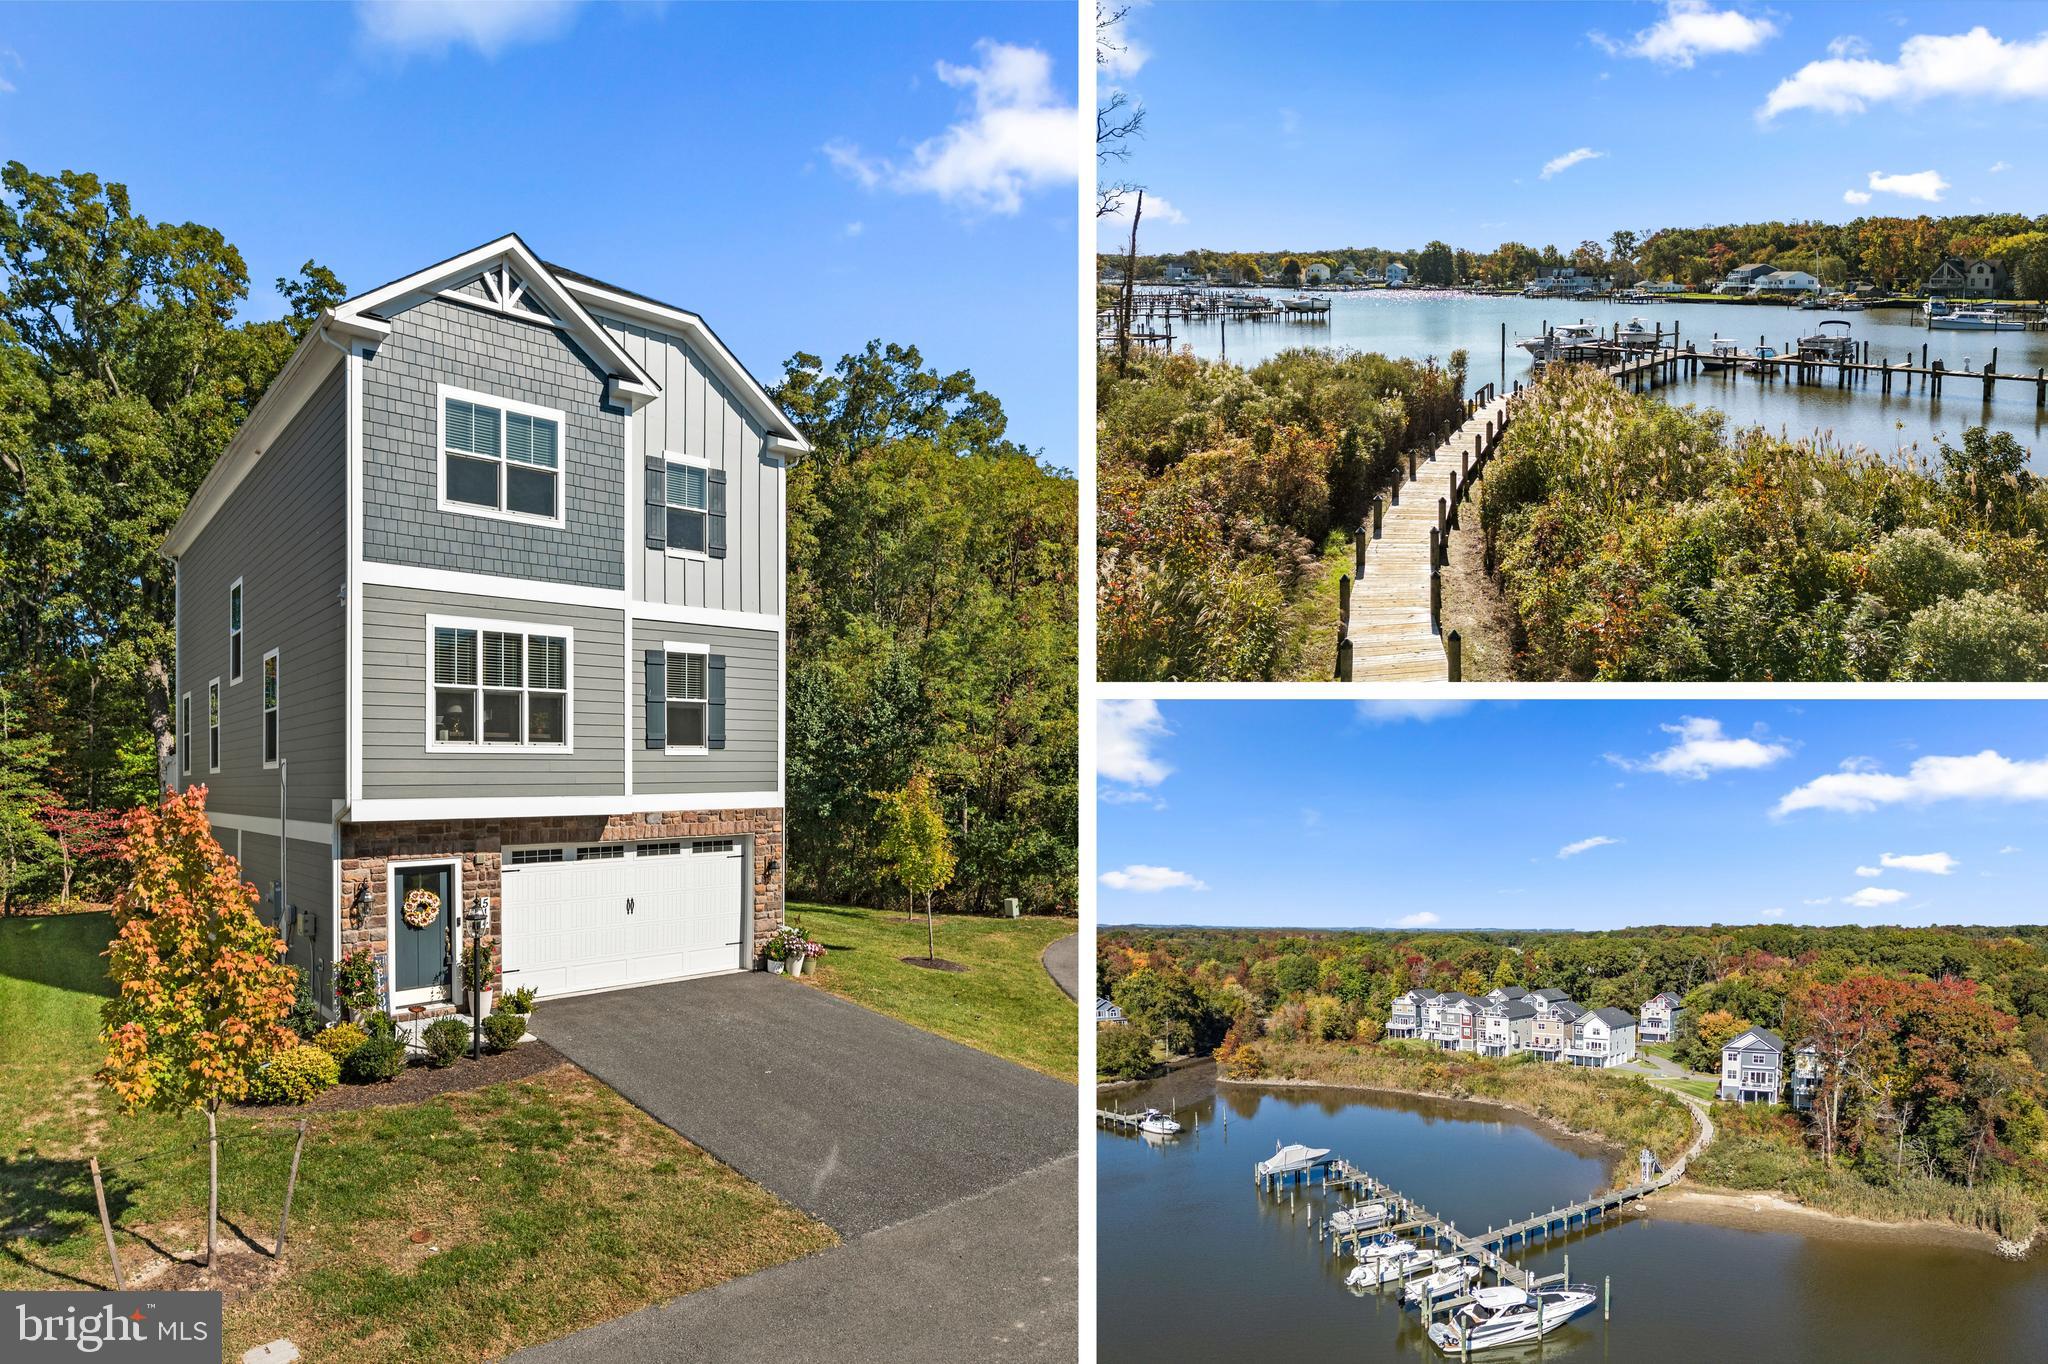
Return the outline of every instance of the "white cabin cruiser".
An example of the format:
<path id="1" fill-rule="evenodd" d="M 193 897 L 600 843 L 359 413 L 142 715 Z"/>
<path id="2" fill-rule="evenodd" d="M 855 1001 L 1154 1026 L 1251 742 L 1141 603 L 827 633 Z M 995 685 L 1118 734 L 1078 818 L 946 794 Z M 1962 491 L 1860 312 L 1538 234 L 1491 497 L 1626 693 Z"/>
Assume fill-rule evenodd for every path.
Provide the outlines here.
<path id="1" fill-rule="evenodd" d="M 1734 367 L 1739 361 L 1741 353 L 1741 342 L 1735 338 L 1723 338 L 1716 336 L 1711 339 L 1709 351 L 1701 358 L 1700 365 L 1703 371 L 1714 372 Z"/>
<path id="2" fill-rule="evenodd" d="M 1930 313 L 1927 322 L 1929 329 L 1983 331 L 2024 330 L 2025 322 L 2017 317 L 2011 317 L 1991 309 L 1962 309 L 1938 314 Z"/>
<path id="3" fill-rule="evenodd" d="M 1644 322 L 1641 318 L 1637 317 L 1618 327 L 1615 339 L 1626 345 L 1654 345 L 1660 337 L 1661 329 Z"/>
<path id="4" fill-rule="evenodd" d="M 1376 1238 L 1358 1252 L 1359 1263 L 1348 1273 L 1345 1283 L 1351 1287 L 1371 1287 L 1399 1281 L 1428 1266 L 1432 1261 L 1430 1254 L 1418 1245 L 1387 1234 Z"/>
<path id="5" fill-rule="evenodd" d="M 1328 1148 L 1311 1148 L 1301 1144 L 1276 1145 L 1276 1150 L 1273 1156 L 1256 1163 L 1255 1174 L 1261 1176 L 1291 1173 L 1307 1169 L 1321 1162 L 1329 1153 Z"/>
<path id="6" fill-rule="evenodd" d="M 1571 348 L 1597 344 L 1605 339 L 1597 324 L 1582 322 L 1563 324 L 1550 329 L 1543 336 L 1524 338 L 1515 343 L 1537 361 L 1547 361 Z"/>
<path id="7" fill-rule="evenodd" d="M 1429 1276 L 1411 1281 L 1404 1290 L 1403 1299 L 1411 1304 L 1420 1305 L 1427 1301 L 1439 1301 L 1456 1296 L 1481 1275 L 1480 1266 L 1453 1255 L 1437 1256 Z"/>
<path id="8" fill-rule="evenodd" d="M 1155 1108 L 1149 1108 L 1139 1117 L 1137 1125 L 1140 1131 L 1148 1134 L 1167 1136 L 1180 1134 L 1183 1126 L 1175 1119 Z"/>
<path id="9" fill-rule="evenodd" d="M 1444 1354 L 1455 1355 L 1466 1349 L 1475 1351 L 1540 1339 L 1596 1304 L 1597 1296 L 1591 1289 L 1577 1286 L 1543 1290 L 1533 1294 L 1509 1285 L 1476 1290 L 1474 1303 L 1457 1311 L 1449 1321 L 1433 1323 L 1428 1329 L 1428 1336 Z"/>
<path id="10" fill-rule="evenodd" d="M 1390 1211 L 1384 1203 L 1371 1202 L 1342 1209 L 1328 1219 L 1329 1228 L 1336 1233 L 1345 1234 L 1369 1230 L 1385 1225 L 1390 1219 Z"/>

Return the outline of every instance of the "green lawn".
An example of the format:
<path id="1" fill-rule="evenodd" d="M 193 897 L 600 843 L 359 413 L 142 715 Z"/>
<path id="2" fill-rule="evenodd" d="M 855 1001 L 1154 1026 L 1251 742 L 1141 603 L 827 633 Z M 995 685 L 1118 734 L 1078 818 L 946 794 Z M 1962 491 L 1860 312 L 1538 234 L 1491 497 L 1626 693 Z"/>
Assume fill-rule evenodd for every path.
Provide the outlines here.
<path id="1" fill-rule="evenodd" d="M 238 1271 L 226 1314 L 226 1358 L 279 1335 L 292 1338 L 308 1360 L 405 1361 L 493 1356 L 828 1247 L 836 1235 L 709 1157 L 578 1069 L 565 1066 L 532 1078 L 405 1106 L 324 1114 L 313 1120 L 294 1206 L 290 1245 L 280 1265 L 250 1247 L 272 1244 L 291 1146 L 282 1127 L 238 1115 L 223 1120 L 223 1268 Z M 98 957 L 111 929 L 105 914 L 0 921 L 0 1290 L 111 1287 L 85 1159 L 96 1154 L 110 1168 L 109 1195 L 124 1264 L 132 1278 L 203 1246 L 205 1163 L 199 1117 L 127 1116 L 96 1082 L 98 1006 L 107 989 Z"/>
<path id="2" fill-rule="evenodd" d="M 1652 1083 L 1676 1090 L 1704 1101 L 1714 1101 L 1718 1093 L 1718 1086 L 1716 1081 L 1709 1079 L 1660 1077 L 1653 1079 Z"/>
<path id="3" fill-rule="evenodd" d="M 926 925 L 922 913 L 907 922 L 901 912 L 791 903 L 787 915 L 829 948 L 819 967 L 804 979 L 861 1005 L 948 1038 L 1071 1082 L 1078 1077 L 1078 1009 L 1046 974 L 1039 957 L 1048 944 L 1077 931 L 1075 920 L 1035 917 L 1012 920 L 980 916 L 936 915 L 937 956 L 969 968 L 957 973 L 912 966 L 900 958 L 926 955 Z"/>

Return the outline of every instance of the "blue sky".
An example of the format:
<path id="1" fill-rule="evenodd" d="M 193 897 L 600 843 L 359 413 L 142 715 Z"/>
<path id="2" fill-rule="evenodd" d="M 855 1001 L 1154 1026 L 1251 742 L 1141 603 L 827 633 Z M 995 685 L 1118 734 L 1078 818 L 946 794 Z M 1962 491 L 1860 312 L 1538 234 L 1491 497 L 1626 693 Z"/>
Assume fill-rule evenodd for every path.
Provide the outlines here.
<path id="1" fill-rule="evenodd" d="M 2048 847 L 2048 708 L 2037 703 L 1860 701 L 1730 702 L 1695 700 L 1491 703 L 1300 701 L 1101 701 L 1098 730 L 1098 897 L 1100 923 L 1385 927 L 1605 929 L 1647 923 L 2039 923 Z"/>
<path id="2" fill-rule="evenodd" d="M 1147 108 L 1147 129 L 1122 175 L 1149 188 L 1141 250 L 1417 247 L 1433 237 L 1480 250 L 1508 239 L 1570 247 L 1616 231 L 1777 219 L 1847 220 L 1857 215 L 2042 210 L 2048 203 L 2048 10 L 2038 4 L 1760 4 L 1681 0 L 1673 4 L 1438 3 L 1144 5 L 1126 20 L 1131 51 L 1103 74 Z"/>
<path id="3" fill-rule="evenodd" d="M 514 229 L 545 257 L 700 312 L 765 382 L 800 348 L 833 359 L 875 337 L 917 343 L 930 365 L 971 369 L 1012 415 L 1012 434 L 1061 467 L 1075 467 L 1076 24 L 1072 8 L 1058 5 L 589 6 L 440 0 L 421 5 L 8 6 L 0 10 L 0 155 L 44 172 L 75 168 L 129 184 L 138 209 L 154 219 L 212 224 L 241 248 L 250 268 L 254 316 L 281 311 L 269 282 L 313 257 L 362 290 Z"/>

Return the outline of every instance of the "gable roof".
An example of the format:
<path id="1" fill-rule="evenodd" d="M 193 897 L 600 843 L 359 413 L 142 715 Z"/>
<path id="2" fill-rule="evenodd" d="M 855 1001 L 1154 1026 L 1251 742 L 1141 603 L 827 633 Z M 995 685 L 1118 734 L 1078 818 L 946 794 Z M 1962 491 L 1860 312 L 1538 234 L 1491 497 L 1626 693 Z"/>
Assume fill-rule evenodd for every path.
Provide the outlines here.
<path id="1" fill-rule="evenodd" d="M 1636 1022 L 1635 1016 L 1627 1010 L 1617 1007 L 1610 1006 L 1593 1010 L 1588 1017 L 1597 1019 L 1611 1027 L 1622 1026 L 1633 1026 Z"/>
<path id="2" fill-rule="evenodd" d="M 1784 1050 L 1784 1043 L 1778 1035 L 1768 1029 L 1757 1027 L 1748 1030 L 1724 1045 L 1724 1050 L 1740 1050 L 1763 1049 L 1781 1054 Z"/>
<path id="3" fill-rule="evenodd" d="M 1535 1017 L 1536 1008 L 1525 1000 L 1508 1000 L 1490 1006 L 1488 1013 L 1513 1020 Z"/>
<path id="4" fill-rule="evenodd" d="M 1569 1022 L 1578 1020 L 1586 1012 L 1582 1007 L 1567 999 L 1563 1000 L 1551 1001 L 1550 1014 Z"/>
<path id="5" fill-rule="evenodd" d="M 1564 1001 L 1568 999 L 1568 994 L 1560 989 L 1552 988 L 1545 988 L 1532 992 L 1534 997 L 1553 1002 Z"/>
<path id="6" fill-rule="evenodd" d="M 1675 1006 L 1682 1003 L 1682 998 L 1673 992 L 1665 991 L 1654 996 L 1645 1004 L 1660 1003 Z"/>

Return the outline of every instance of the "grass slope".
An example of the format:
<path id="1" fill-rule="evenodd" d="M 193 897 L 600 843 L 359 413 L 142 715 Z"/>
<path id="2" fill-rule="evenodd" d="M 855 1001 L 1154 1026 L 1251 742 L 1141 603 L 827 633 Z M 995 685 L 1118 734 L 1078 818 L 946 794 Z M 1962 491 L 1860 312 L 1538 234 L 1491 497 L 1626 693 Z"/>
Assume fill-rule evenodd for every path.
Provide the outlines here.
<path id="1" fill-rule="evenodd" d="M 245 1285 L 226 1306 L 226 1358 L 277 1336 L 290 1336 L 309 1360 L 392 1361 L 493 1356 L 834 1245 L 836 1236 L 663 1127 L 582 1071 L 566 1066 L 533 1078 L 404 1106 L 323 1115 L 313 1121 L 295 1199 L 290 1244 L 281 1264 L 249 1249 L 272 1244 L 290 1153 L 288 1128 L 237 1116 L 223 1119 L 223 1268 Z M 0 1290 L 111 1287 L 85 1158 L 96 1154 L 110 1166 L 109 1197 L 129 1275 L 203 1246 L 205 1158 L 200 1117 L 127 1116 L 91 1075 L 98 1062 L 98 1006 L 107 989 L 98 958 L 111 929 L 105 914 L 0 922 Z"/>
<path id="2" fill-rule="evenodd" d="M 1048 944 L 1077 930 L 1072 919 L 1030 917 L 1014 920 L 974 916 L 936 915 L 937 956 L 969 968 L 957 973 L 912 966 L 900 958 L 926 955 L 928 934 L 922 913 L 907 921 L 900 912 L 791 903 L 787 914 L 828 946 L 828 953 L 808 980 L 855 1003 L 942 1036 L 1071 1082 L 1078 1078 L 1078 1008 L 1051 980 L 1039 959 Z"/>

